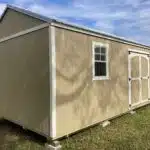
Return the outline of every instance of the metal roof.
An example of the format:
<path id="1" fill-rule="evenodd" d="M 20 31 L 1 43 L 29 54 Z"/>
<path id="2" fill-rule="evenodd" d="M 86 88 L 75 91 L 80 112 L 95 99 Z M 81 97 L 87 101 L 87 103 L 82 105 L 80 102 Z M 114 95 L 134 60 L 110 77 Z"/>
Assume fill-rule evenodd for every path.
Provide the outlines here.
<path id="1" fill-rule="evenodd" d="M 51 16 L 51 18 L 41 15 L 25 9 L 19 7 L 15 7 L 17 6 L 7 4 L 5 10 L 2 15 L 0 19 L 1 21 L 3 17 L 8 8 L 27 15 L 41 20 L 49 23 L 55 22 L 54 23 L 60 24 L 71 27 L 78 29 L 82 31 L 88 31 L 89 33 L 93 33 L 108 37 L 112 38 L 126 42 L 130 44 L 133 44 L 148 48 L 149 50 L 150 48 L 150 46 L 148 45 L 142 44 L 136 41 L 132 40 L 122 37 L 107 33 L 97 30 L 83 26 L 76 24 L 64 21 L 59 20 L 61 19 L 52 18 Z"/>

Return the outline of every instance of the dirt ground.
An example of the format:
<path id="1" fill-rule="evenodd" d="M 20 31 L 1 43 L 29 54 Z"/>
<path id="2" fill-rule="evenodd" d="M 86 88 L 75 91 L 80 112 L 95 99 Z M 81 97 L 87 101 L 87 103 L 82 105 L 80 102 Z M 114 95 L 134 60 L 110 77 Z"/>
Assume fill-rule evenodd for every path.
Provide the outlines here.
<path id="1" fill-rule="evenodd" d="M 22 128 L 15 125 L 9 122 L 5 121 L 1 121 L 0 124 L 0 150 L 44 150 L 45 146 L 44 146 L 46 141 L 47 140 L 42 137 L 39 137 L 38 135 L 31 133 L 28 131 L 24 131 Z"/>

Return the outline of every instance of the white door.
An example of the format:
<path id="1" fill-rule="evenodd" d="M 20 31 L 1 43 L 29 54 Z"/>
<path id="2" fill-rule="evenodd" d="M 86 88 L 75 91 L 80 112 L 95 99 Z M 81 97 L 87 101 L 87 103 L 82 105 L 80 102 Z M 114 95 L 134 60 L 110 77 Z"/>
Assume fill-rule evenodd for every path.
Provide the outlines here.
<path id="1" fill-rule="evenodd" d="M 144 54 L 136 52 L 130 52 L 129 55 L 129 104 L 131 107 L 147 101 L 149 100 L 149 54 Z"/>

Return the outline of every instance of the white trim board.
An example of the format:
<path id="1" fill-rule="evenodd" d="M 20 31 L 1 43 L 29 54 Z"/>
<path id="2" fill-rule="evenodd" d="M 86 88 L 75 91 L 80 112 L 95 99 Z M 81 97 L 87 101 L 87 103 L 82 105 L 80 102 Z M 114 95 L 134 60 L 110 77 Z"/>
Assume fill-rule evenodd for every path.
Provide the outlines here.
<path id="1" fill-rule="evenodd" d="M 47 23 L 43 23 L 45 24 L 42 24 L 38 26 L 32 27 L 34 28 L 27 29 L 12 35 L 5 37 L 0 39 L 0 43 L 7 41 L 11 39 L 13 39 L 26 34 L 39 30 L 49 26 L 49 24 Z"/>
<path id="2" fill-rule="evenodd" d="M 132 49 L 128 49 L 129 52 L 132 52 L 144 54 L 150 54 L 149 52 L 142 50 L 144 51 L 140 50 Z"/>
<path id="3" fill-rule="evenodd" d="M 129 79 L 130 77 L 131 79 L 131 60 L 129 55 L 131 54 L 128 54 L 128 94 L 129 105 L 129 109 L 131 109 L 131 103 L 132 105 L 131 98 L 131 86 L 130 82 L 131 82 Z"/>
<path id="4" fill-rule="evenodd" d="M 146 100 L 141 101 L 143 102 L 139 102 L 132 104 L 132 107 L 145 103 L 149 103 L 150 101 L 146 99 Z"/>
<path id="5" fill-rule="evenodd" d="M 49 26 L 49 58 L 50 74 L 50 92 L 51 90 L 50 95 L 50 135 L 53 139 L 56 138 L 56 53 L 55 48 L 56 50 L 55 39 L 55 27 L 51 26 Z"/>

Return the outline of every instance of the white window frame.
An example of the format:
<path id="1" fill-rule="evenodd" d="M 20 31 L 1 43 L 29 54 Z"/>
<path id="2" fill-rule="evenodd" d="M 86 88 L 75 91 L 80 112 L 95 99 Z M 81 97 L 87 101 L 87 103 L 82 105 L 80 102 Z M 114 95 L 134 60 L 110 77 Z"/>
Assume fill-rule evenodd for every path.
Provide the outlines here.
<path id="1" fill-rule="evenodd" d="M 93 76 L 93 80 L 108 80 L 109 78 L 109 44 L 101 43 L 102 42 L 97 42 L 93 41 L 92 44 L 92 53 L 93 51 L 92 58 L 92 66 L 93 70 L 92 68 Z M 106 47 L 106 76 L 95 76 L 95 46 Z"/>

